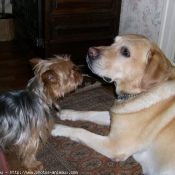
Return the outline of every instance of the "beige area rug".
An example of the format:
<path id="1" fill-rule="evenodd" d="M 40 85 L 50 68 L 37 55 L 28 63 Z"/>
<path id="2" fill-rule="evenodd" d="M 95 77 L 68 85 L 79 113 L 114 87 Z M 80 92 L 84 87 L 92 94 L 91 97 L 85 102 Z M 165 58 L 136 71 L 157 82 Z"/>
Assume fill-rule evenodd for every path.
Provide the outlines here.
<path id="1" fill-rule="evenodd" d="M 128 158 L 125 162 L 115 162 L 106 157 L 83 145 L 79 143 L 70 140 L 70 139 L 62 137 L 55 138 L 50 138 L 44 148 L 37 153 L 37 158 L 44 163 L 45 167 L 44 171 L 39 174 L 45 173 L 50 174 L 67 174 L 90 175 L 142 175 L 142 171 L 140 166 L 132 157 Z M 114 95 L 99 85 L 97 83 L 96 85 L 85 88 L 82 90 L 78 90 L 76 93 L 70 94 L 61 100 L 59 102 L 62 108 L 66 109 L 83 110 L 99 110 L 101 111 L 109 109 L 113 103 L 115 98 Z M 58 119 L 57 123 L 60 123 L 75 127 L 79 127 L 84 128 L 90 131 L 100 135 L 106 135 L 109 131 L 108 127 L 95 124 L 94 123 L 77 121 L 76 122 L 66 121 L 59 121 Z"/>

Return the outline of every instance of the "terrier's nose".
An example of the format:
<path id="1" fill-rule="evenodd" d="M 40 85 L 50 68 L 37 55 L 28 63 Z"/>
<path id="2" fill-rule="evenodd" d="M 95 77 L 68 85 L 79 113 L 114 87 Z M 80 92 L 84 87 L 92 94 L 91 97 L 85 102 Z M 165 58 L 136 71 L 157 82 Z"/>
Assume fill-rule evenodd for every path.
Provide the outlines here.
<path id="1" fill-rule="evenodd" d="M 99 54 L 99 50 L 93 47 L 90 47 L 88 51 L 88 57 L 92 58 L 98 56 Z"/>

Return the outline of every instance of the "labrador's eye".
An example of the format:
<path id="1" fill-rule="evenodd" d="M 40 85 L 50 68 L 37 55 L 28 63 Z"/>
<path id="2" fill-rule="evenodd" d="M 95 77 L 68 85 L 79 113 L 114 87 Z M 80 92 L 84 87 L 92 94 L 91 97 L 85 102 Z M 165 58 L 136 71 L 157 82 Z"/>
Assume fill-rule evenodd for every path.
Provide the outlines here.
<path id="1" fill-rule="evenodd" d="M 121 54 L 126 57 L 130 57 L 130 53 L 128 49 L 126 47 L 122 47 L 121 50 Z"/>

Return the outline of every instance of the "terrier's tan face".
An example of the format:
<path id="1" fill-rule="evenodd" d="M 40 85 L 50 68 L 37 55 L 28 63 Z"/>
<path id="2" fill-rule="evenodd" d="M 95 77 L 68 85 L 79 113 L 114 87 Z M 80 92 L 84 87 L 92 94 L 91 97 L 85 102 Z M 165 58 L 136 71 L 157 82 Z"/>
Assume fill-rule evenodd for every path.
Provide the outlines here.
<path id="1" fill-rule="evenodd" d="M 35 74 L 35 75 L 40 74 L 43 83 L 44 85 L 46 95 L 47 94 L 53 98 L 57 98 L 63 96 L 64 96 L 64 94 L 68 93 L 76 89 L 78 85 L 80 85 L 82 82 L 83 78 L 78 67 L 75 66 L 72 61 L 70 61 L 69 57 L 65 56 L 65 57 L 56 56 L 55 58 L 49 58 L 48 60 L 44 60 L 36 58 L 30 60 L 30 63 L 34 66 Z"/>

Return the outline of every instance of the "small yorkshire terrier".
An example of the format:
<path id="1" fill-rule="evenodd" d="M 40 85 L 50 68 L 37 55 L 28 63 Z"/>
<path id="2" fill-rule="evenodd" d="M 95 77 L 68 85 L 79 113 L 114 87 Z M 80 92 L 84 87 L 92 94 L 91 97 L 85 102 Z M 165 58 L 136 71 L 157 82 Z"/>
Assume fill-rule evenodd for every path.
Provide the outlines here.
<path id="1" fill-rule="evenodd" d="M 22 160 L 22 165 L 29 170 L 43 170 L 43 164 L 36 160 L 36 152 L 38 148 L 39 142 L 45 143 L 50 134 L 50 132 L 53 127 L 54 122 L 51 113 L 52 109 L 60 110 L 59 106 L 57 103 L 57 99 L 67 93 L 76 89 L 78 85 L 82 84 L 82 76 L 78 69 L 70 60 L 68 56 L 61 57 L 57 55 L 55 58 L 51 58 L 47 60 L 43 60 L 39 58 L 34 58 L 29 61 L 34 67 L 34 72 L 35 76 L 28 82 L 26 89 L 17 91 L 10 91 L 0 94 L 0 146 L 3 148 L 7 147 L 8 148 L 14 147 L 17 149 L 19 156 Z"/>

